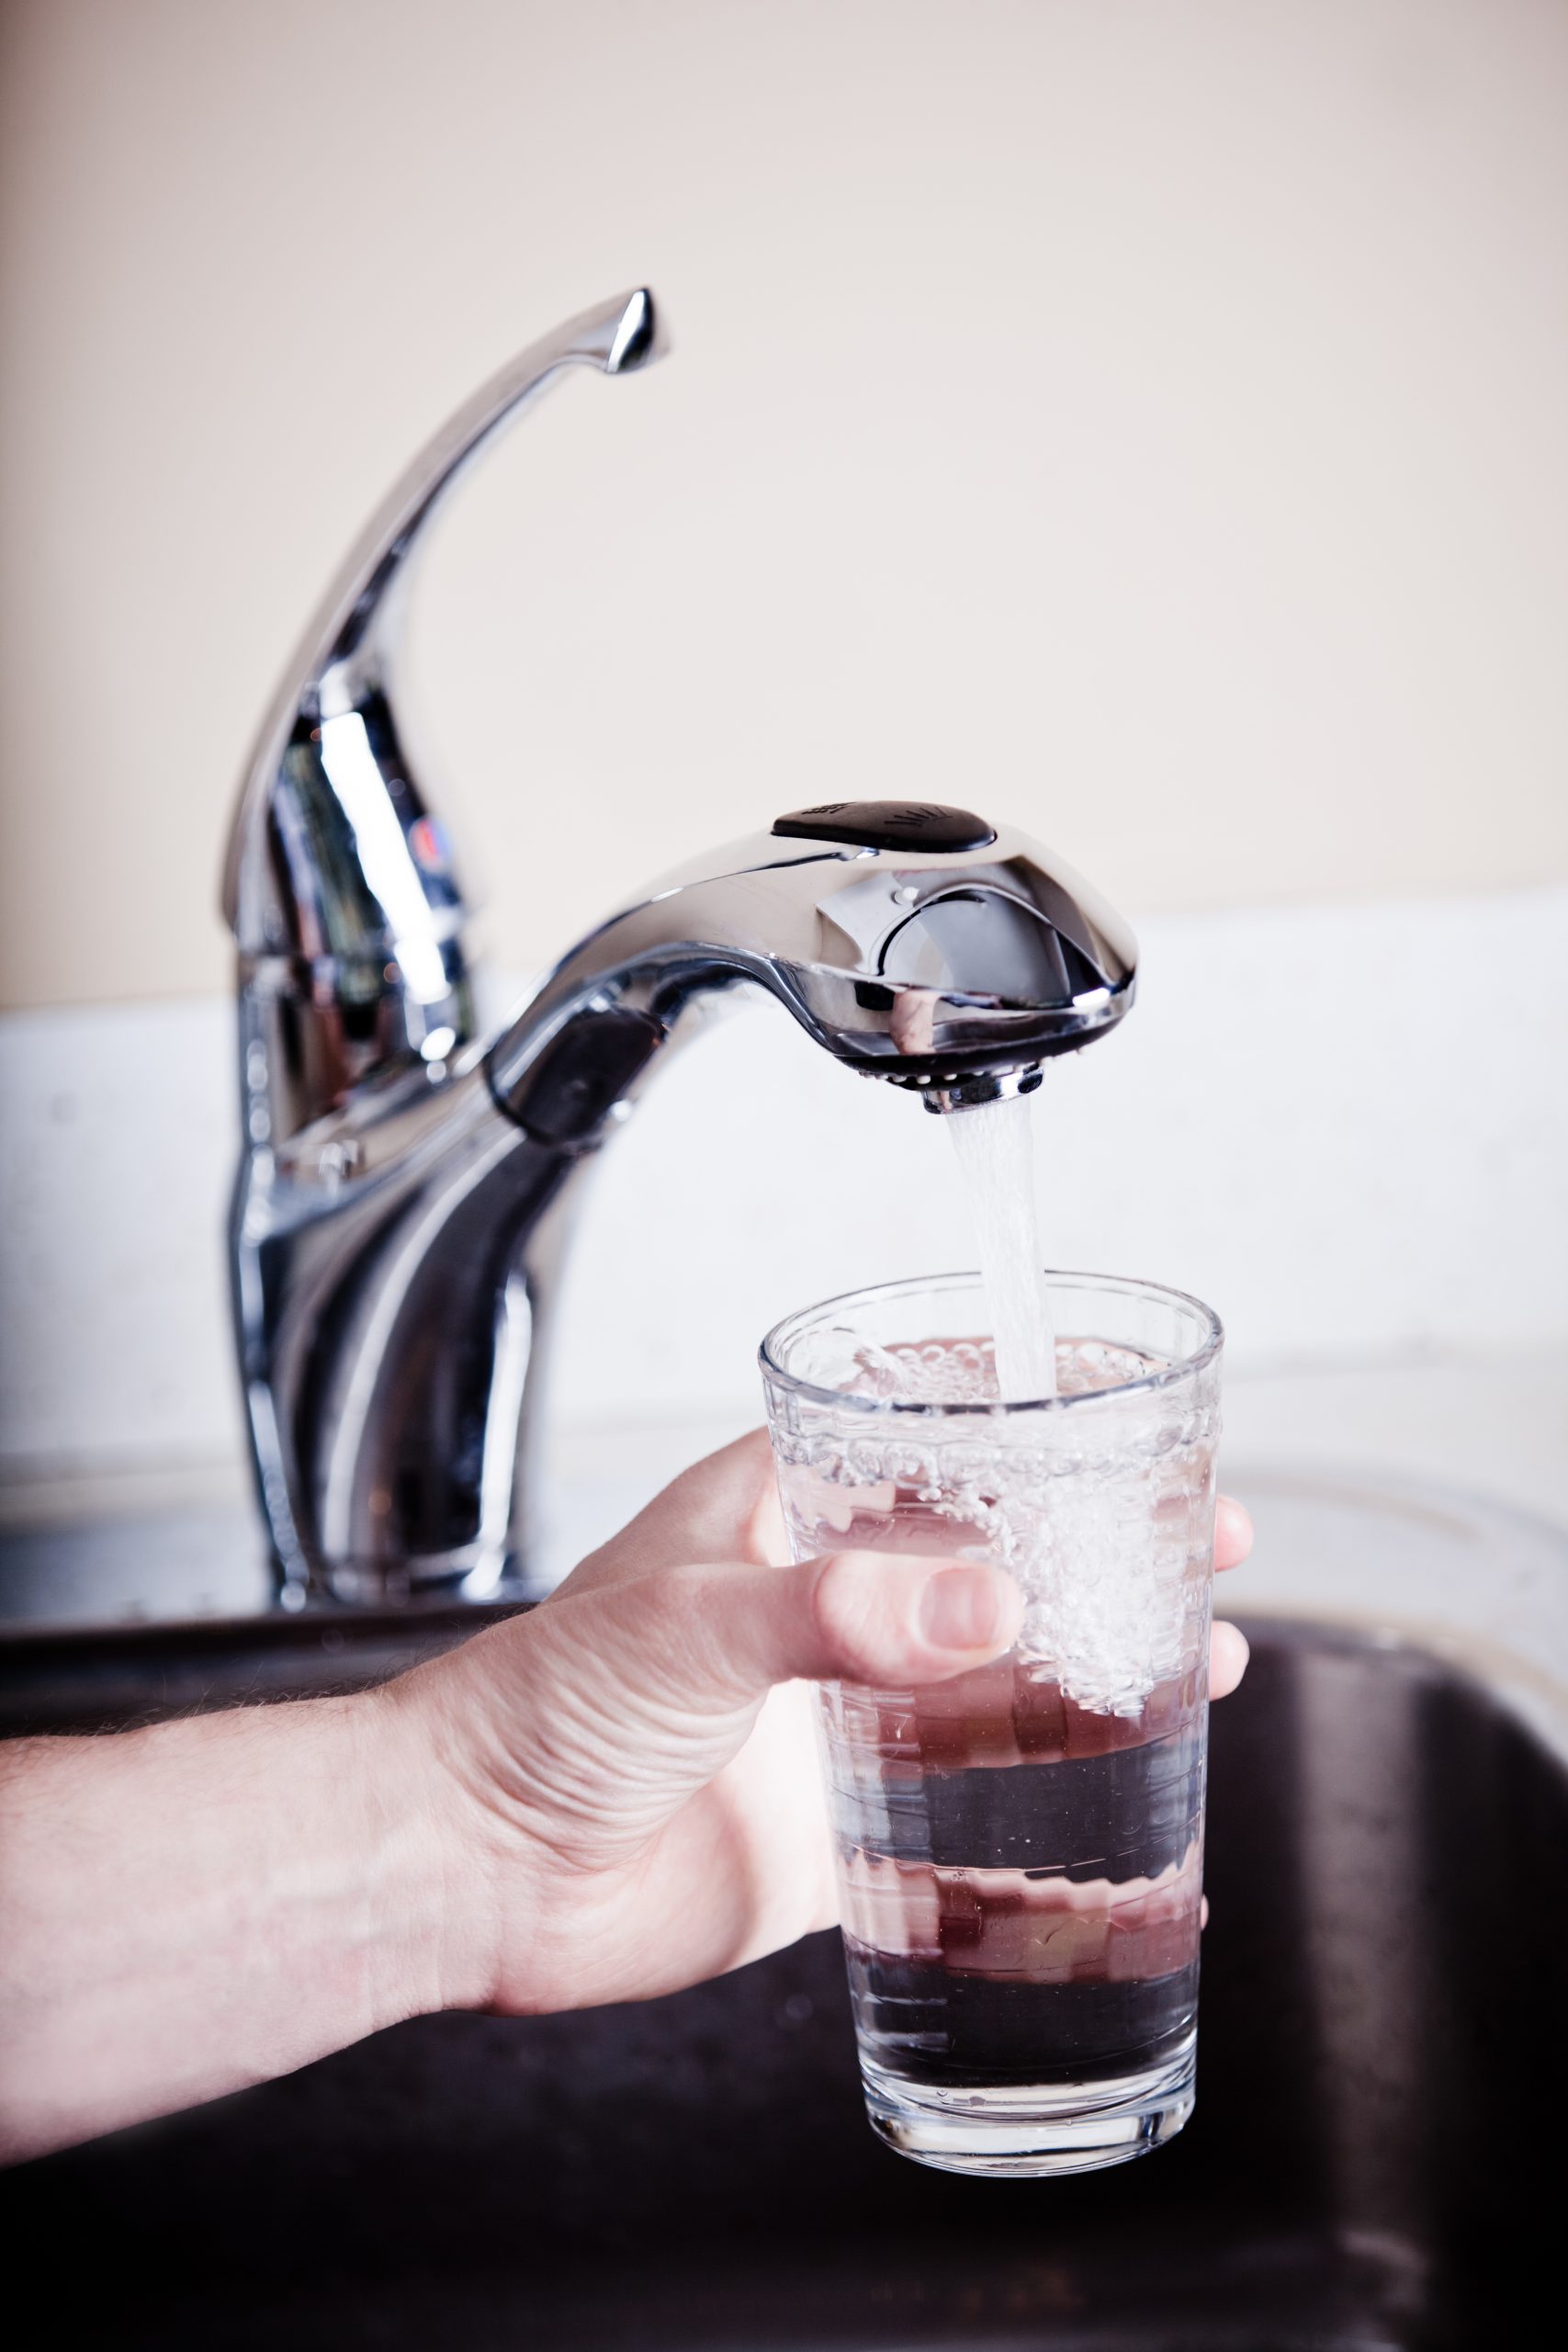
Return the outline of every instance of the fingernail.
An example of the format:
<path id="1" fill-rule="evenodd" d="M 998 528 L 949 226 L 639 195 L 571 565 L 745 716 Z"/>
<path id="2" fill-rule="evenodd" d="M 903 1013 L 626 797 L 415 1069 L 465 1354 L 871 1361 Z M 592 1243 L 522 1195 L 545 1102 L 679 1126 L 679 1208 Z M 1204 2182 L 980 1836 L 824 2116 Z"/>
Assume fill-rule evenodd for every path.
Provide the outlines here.
<path id="1" fill-rule="evenodd" d="M 987 1567 L 977 1566 L 949 1568 L 932 1577 L 925 1588 L 920 1605 L 920 1625 L 925 1637 L 935 1646 L 959 1651 L 983 1648 L 995 1640 L 998 1630 L 998 1597 L 996 1580 Z"/>

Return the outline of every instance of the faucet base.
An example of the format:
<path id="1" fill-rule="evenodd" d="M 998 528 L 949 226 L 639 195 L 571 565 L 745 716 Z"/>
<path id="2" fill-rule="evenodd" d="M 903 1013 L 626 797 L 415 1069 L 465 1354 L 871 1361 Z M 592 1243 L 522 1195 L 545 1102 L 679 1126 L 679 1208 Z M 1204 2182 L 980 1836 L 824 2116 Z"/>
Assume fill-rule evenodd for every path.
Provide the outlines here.
<path id="1" fill-rule="evenodd" d="M 321 1604 L 375 1609 L 488 1603 L 536 1597 L 518 1561 L 475 1544 L 446 1553 L 415 1557 L 404 1561 L 380 1560 L 338 1562 L 315 1566 L 303 1582 L 278 1570 L 279 1600 L 283 1607 L 294 1610 Z"/>

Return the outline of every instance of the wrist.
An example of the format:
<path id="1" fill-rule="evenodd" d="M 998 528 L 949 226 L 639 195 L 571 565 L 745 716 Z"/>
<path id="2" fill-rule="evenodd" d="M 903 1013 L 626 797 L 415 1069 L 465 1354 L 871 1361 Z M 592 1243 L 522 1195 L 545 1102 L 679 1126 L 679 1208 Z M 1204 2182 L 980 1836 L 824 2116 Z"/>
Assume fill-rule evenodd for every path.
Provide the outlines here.
<path id="1" fill-rule="evenodd" d="M 389 1856 L 382 1908 L 395 1969 L 387 1991 L 401 2016 L 490 2007 L 495 1996 L 500 1946 L 499 1856 L 457 1752 L 459 1745 L 441 1661 L 401 1677 L 355 1703 L 365 1708 L 364 1771 L 382 1847 Z"/>

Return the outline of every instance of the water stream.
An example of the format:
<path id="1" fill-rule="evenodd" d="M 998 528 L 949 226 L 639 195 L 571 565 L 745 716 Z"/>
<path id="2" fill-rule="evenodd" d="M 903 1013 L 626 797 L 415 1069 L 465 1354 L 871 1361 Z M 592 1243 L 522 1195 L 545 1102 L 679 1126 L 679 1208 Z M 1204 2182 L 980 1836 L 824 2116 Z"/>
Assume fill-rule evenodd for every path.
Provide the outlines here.
<path id="1" fill-rule="evenodd" d="M 1049 1396 L 1056 1393 L 1055 1350 L 1050 1306 L 1043 1272 L 1034 1188 L 1031 1097 L 1018 1097 L 959 1109 L 944 1116 L 968 1193 L 981 1272 L 991 1313 L 999 1396 L 1007 1402 Z"/>

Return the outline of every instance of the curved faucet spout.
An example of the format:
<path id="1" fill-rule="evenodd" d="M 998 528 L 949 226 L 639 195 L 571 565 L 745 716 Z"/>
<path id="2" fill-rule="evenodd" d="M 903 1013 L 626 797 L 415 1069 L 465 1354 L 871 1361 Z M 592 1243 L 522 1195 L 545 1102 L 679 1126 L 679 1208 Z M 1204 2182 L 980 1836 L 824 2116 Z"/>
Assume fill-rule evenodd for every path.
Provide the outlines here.
<path id="1" fill-rule="evenodd" d="M 850 1069 L 918 1091 L 929 1108 L 945 1111 L 1034 1087 L 1043 1060 L 1078 1048 L 1117 1025 L 1134 999 L 1136 947 L 1127 925 L 1068 866 L 1035 842 L 961 809 L 863 801 L 798 812 L 670 877 L 571 951 L 491 1049 L 486 1062 L 497 1102 L 529 1133 L 590 1138 L 694 997 L 746 979 L 777 996 L 818 1043 Z"/>

